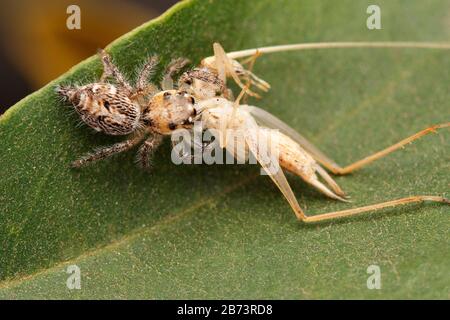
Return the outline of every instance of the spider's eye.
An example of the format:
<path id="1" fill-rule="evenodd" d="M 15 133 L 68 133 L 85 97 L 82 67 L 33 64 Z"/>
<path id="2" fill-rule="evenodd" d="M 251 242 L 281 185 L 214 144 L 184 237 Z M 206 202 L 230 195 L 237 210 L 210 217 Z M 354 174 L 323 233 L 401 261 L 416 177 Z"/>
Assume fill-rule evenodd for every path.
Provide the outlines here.
<path id="1" fill-rule="evenodd" d="M 195 100 L 194 97 L 191 96 L 189 99 L 192 105 L 193 104 L 194 105 L 195 104 Z"/>
<path id="2" fill-rule="evenodd" d="M 170 95 L 171 97 L 171 93 L 169 92 L 164 92 L 163 97 L 167 99 Z"/>
<path id="3" fill-rule="evenodd" d="M 193 119 L 194 118 L 190 117 L 189 118 L 183 121 L 182 124 L 185 125 L 192 125 L 193 123 Z"/>
<path id="4" fill-rule="evenodd" d="M 186 79 L 185 82 L 187 85 L 191 85 L 192 84 L 192 80 L 190 79 Z"/>

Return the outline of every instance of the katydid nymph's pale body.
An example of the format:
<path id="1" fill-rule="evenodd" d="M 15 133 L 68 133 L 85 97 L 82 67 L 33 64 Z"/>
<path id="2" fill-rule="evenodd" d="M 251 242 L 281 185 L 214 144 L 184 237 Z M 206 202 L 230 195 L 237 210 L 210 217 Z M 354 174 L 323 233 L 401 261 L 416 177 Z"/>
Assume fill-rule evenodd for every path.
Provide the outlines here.
<path id="1" fill-rule="evenodd" d="M 301 208 L 281 168 L 293 173 L 325 195 L 336 200 L 347 201 L 345 193 L 325 170 L 320 166 L 319 161 L 328 169 L 337 174 L 344 174 L 349 173 L 407 144 L 421 136 L 440 128 L 449 127 L 450 123 L 425 130 L 396 144 L 394 148 L 389 148 L 344 168 L 340 167 L 329 160 L 308 141 L 271 114 L 255 106 L 241 105 L 236 109 L 236 103 L 223 98 L 215 98 L 199 102 L 196 106 L 197 113 L 205 128 L 218 130 L 221 147 L 225 148 L 240 161 L 242 157 L 235 150 L 245 149 L 245 155 L 251 152 L 283 194 L 298 218 L 305 222 L 311 222 L 346 216 L 414 202 L 432 201 L 450 204 L 449 200 L 439 196 L 419 195 L 353 209 L 312 216 L 307 216 Z M 270 140 L 270 144 L 277 146 L 276 156 L 262 153 L 261 148 L 262 139 Z M 227 130 L 234 132 L 232 144 L 225 138 L 229 136 Z M 272 170 L 280 165 L 280 170 Z M 235 145 L 238 140 L 242 145 Z M 270 147 L 263 150 L 270 152 Z M 319 178 L 324 179 L 322 183 Z"/>
<path id="2" fill-rule="evenodd" d="M 214 56 L 203 60 L 201 65 L 216 72 L 224 83 L 227 77 L 232 77 L 242 89 L 241 95 L 234 102 L 224 98 L 214 98 L 201 100 L 196 104 L 197 118 L 201 120 L 205 128 L 218 130 L 220 137 L 220 146 L 227 149 L 232 155 L 239 159 L 243 155 L 238 155 L 235 150 L 236 146 L 234 140 L 230 147 L 227 141 L 227 130 L 238 132 L 242 139 L 235 139 L 244 144 L 245 154 L 252 153 L 280 190 L 290 205 L 299 220 L 306 222 L 313 222 L 338 218 L 410 203 L 429 201 L 450 204 L 449 200 L 441 196 L 425 195 L 412 196 L 357 208 L 311 216 L 307 216 L 301 208 L 281 168 L 283 168 L 297 175 L 322 193 L 331 198 L 342 201 L 347 201 L 345 193 L 325 170 L 322 166 L 334 174 L 343 175 L 350 173 L 402 147 L 423 136 L 442 128 L 450 128 L 450 123 L 446 123 L 429 127 L 387 148 L 345 167 L 340 167 L 310 142 L 275 116 L 255 106 L 239 105 L 240 98 L 246 93 L 253 96 L 259 96 L 248 88 L 253 84 L 265 91 L 270 88 L 269 84 L 257 77 L 250 71 L 245 69 L 234 59 L 249 56 L 256 58 L 259 54 L 279 51 L 330 48 L 370 47 L 375 48 L 415 48 L 450 49 L 450 44 L 440 43 L 389 43 L 334 43 L 300 44 L 252 49 L 235 52 L 226 53 L 218 43 L 214 44 Z M 265 149 L 270 154 L 261 154 L 261 136 L 277 145 L 277 155 L 271 155 L 269 149 Z M 278 170 L 273 170 L 278 164 L 282 167 Z"/>

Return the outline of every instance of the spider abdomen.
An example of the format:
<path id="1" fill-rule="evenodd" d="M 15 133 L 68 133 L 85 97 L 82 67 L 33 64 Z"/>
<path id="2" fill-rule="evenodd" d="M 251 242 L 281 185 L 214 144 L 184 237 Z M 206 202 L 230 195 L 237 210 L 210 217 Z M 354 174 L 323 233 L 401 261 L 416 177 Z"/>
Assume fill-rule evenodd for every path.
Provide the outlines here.
<path id="1" fill-rule="evenodd" d="M 84 122 L 96 131 L 103 132 L 110 135 L 125 135 L 134 131 L 139 124 L 140 116 L 140 109 L 139 105 L 128 97 L 129 93 L 122 89 L 117 88 L 114 84 L 103 84 L 95 83 L 80 87 L 60 87 L 58 91 L 72 103 Z"/>

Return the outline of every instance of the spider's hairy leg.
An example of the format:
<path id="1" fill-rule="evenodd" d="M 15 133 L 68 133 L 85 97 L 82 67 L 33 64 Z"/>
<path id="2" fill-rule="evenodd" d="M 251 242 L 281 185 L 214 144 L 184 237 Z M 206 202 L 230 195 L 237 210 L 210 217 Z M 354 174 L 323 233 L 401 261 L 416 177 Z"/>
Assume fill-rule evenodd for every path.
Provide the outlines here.
<path id="1" fill-rule="evenodd" d="M 188 153 L 181 155 L 181 159 L 182 159 L 184 163 L 185 160 L 189 161 L 186 163 L 196 163 L 196 155 L 195 148 L 196 148 L 201 151 L 199 155 L 203 155 L 205 152 L 212 153 L 214 149 L 217 144 L 217 142 L 216 141 L 204 142 L 198 143 L 200 142 L 194 141 L 194 154 Z M 173 148 L 174 144 L 172 144 Z"/>
<path id="2" fill-rule="evenodd" d="M 151 165 L 150 164 L 150 157 L 153 152 L 158 148 L 161 143 L 163 139 L 163 136 L 159 134 L 153 134 L 146 140 L 144 142 L 141 146 L 138 151 L 138 161 L 140 166 L 144 169 L 149 169 Z"/>
<path id="3" fill-rule="evenodd" d="M 154 56 L 151 56 L 143 67 L 139 74 L 136 84 L 136 92 L 144 91 L 148 83 L 148 79 L 151 75 L 152 76 L 159 61 L 159 57 L 156 55 L 152 55 Z"/>
<path id="4" fill-rule="evenodd" d="M 159 57 L 156 55 L 152 55 L 144 65 L 140 71 L 136 83 L 136 87 L 131 95 L 131 99 L 138 101 L 141 105 L 145 105 L 148 101 L 147 97 L 151 97 L 160 92 L 160 90 L 157 85 L 153 84 L 154 83 L 149 82 L 148 78 L 153 76 L 156 67 L 159 61 Z"/>
<path id="5" fill-rule="evenodd" d="M 163 79 L 161 83 L 161 86 L 163 90 L 171 90 L 174 88 L 173 85 L 174 82 L 173 77 L 176 73 L 190 63 L 190 60 L 185 58 L 178 58 L 172 60 L 167 67 L 164 74 Z"/>
<path id="6" fill-rule="evenodd" d="M 111 146 L 102 147 L 97 149 L 93 152 L 88 154 L 73 162 L 72 162 L 71 166 L 77 168 L 84 166 L 95 161 L 101 160 L 111 156 L 118 153 L 128 150 L 134 146 L 142 140 L 144 136 L 143 134 L 138 134 L 130 139 L 123 141 L 117 143 Z"/>
<path id="7" fill-rule="evenodd" d="M 125 78 L 115 65 L 111 62 L 111 57 L 105 50 L 101 49 L 98 53 L 103 64 L 104 71 L 101 77 L 101 82 L 105 82 L 107 77 L 111 76 L 116 80 L 118 84 L 131 93 L 132 89 L 131 85 L 127 82 Z"/>

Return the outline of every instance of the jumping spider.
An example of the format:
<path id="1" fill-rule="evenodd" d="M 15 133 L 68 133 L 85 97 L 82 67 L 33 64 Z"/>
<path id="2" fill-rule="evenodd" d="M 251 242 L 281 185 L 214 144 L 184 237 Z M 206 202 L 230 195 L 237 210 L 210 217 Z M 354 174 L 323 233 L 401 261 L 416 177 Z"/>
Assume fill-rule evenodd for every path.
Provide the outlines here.
<path id="1" fill-rule="evenodd" d="M 110 56 L 103 50 L 98 51 L 103 65 L 104 71 L 99 82 L 80 86 L 58 86 L 56 92 L 71 103 L 80 116 L 82 121 L 95 130 L 110 135 L 127 135 L 131 134 L 131 138 L 108 147 L 102 147 L 80 158 L 72 163 L 72 167 L 80 167 L 90 163 L 130 149 L 147 137 L 138 152 L 138 161 L 143 168 L 148 168 L 150 153 L 156 149 L 161 143 L 164 135 L 170 135 L 178 128 L 191 128 L 196 114 L 194 106 L 197 100 L 205 100 L 215 97 L 220 97 L 233 100 L 232 91 L 226 87 L 226 76 L 247 76 L 251 75 L 260 82 L 251 72 L 247 71 L 236 61 L 229 62 L 222 48 L 217 43 L 215 47 L 216 60 L 220 62 L 212 63 L 210 58 L 204 59 L 199 67 L 183 73 L 177 83 L 177 90 L 173 85 L 173 76 L 186 65 L 189 61 L 183 58 L 173 60 L 168 66 L 159 87 L 148 81 L 158 62 L 157 56 L 152 56 L 140 71 L 134 89 L 112 62 Z M 110 76 L 115 80 L 114 84 L 106 81 Z M 220 74 L 222 69 L 227 71 L 222 77 Z M 259 83 L 252 81 L 260 87 Z"/>
<path id="2" fill-rule="evenodd" d="M 134 89 L 113 63 L 109 55 L 103 49 L 99 53 L 104 68 L 104 72 L 99 82 L 80 86 L 58 86 L 56 92 L 70 102 L 85 123 L 96 131 L 103 132 L 109 135 L 126 135 L 131 134 L 130 138 L 110 146 L 102 147 L 80 158 L 72 163 L 72 167 L 80 167 L 94 161 L 103 159 L 117 153 L 128 150 L 146 138 L 138 152 L 138 160 L 143 168 L 148 168 L 150 155 L 161 143 L 164 135 L 169 135 L 178 128 L 191 128 L 196 112 L 194 108 L 195 100 L 194 96 L 183 90 L 175 90 L 172 85 L 172 76 L 188 63 L 187 59 L 178 59 L 171 62 L 167 68 L 159 89 L 156 85 L 148 82 L 158 62 L 158 58 L 154 56 L 149 59 L 140 72 Z M 116 84 L 105 82 L 110 75 L 115 80 Z"/>

